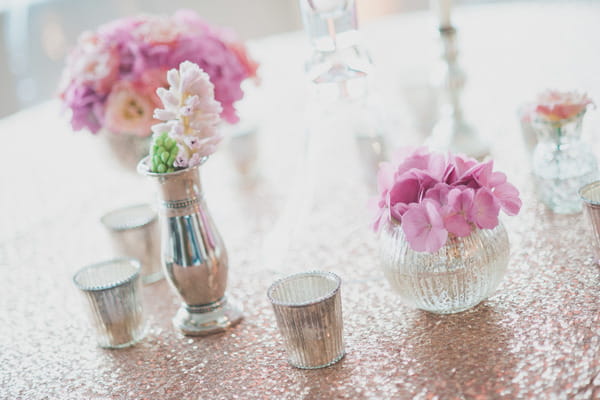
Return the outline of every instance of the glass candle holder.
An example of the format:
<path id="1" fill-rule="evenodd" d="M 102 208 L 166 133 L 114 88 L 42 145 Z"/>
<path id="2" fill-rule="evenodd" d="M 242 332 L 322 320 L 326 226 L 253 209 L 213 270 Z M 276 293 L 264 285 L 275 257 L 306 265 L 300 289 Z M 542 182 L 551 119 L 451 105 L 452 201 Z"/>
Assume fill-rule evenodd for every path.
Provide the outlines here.
<path id="1" fill-rule="evenodd" d="M 154 283 L 164 277 L 161 266 L 160 247 L 160 233 L 157 214 L 153 207 L 148 204 L 139 204 L 116 209 L 104 215 L 100 220 L 110 234 L 114 250 L 118 256 L 123 256 L 135 258 L 141 262 L 141 279 L 144 284 Z"/>
<path id="2" fill-rule="evenodd" d="M 355 0 L 299 0 L 304 27 L 309 39 L 313 52 L 306 64 L 306 69 L 309 80 L 316 85 L 322 97 L 327 98 L 351 99 L 364 96 L 367 91 L 367 82 L 366 78 L 372 67 L 370 58 L 361 41 L 358 27 Z"/>
<path id="3" fill-rule="evenodd" d="M 584 110 L 577 115 L 568 119 L 552 121 L 537 117 L 533 121 L 533 125 L 536 131 L 538 140 L 533 155 L 533 172 L 536 191 L 539 199 L 556 214 L 572 214 L 580 212 L 582 206 L 577 191 L 583 186 L 598 179 L 599 173 L 597 161 L 589 145 L 581 139 L 583 119 L 587 111 Z"/>
<path id="4" fill-rule="evenodd" d="M 305 369 L 315 369 L 329 366 L 340 360 L 345 354 L 343 338 L 343 328 L 340 292 L 341 280 L 337 275 L 327 272 L 309 272 L 292 275 L 275 282 L 268 290 L 268 297 L 272 304 L 288 356 L 289 363 L 295 367 Z"/>
<path id="5" fill-rule="evenodd" d="M 74 275 L 73 280 L 77 288 L 81 290 L 89 306 L 89 317 L 96 331 L 97 344 L 103 348 L 123 348 L 133 345 L 143 338 L 145 334 L 145 325 L 140 286 L 140 264 L 138 260 L 127 258 L 121 258 L 90 265 L 83 268 Z"/>
<path id="6" fill-rule="evenodd" d="M 596 181 L 583 186 L 579 191 L 579 195 L 583 203 L 583 209 L 590 224 L 591 224 L 595 240 L 594 245 L 596 262 L 600 262 L 600 181 Z"/>

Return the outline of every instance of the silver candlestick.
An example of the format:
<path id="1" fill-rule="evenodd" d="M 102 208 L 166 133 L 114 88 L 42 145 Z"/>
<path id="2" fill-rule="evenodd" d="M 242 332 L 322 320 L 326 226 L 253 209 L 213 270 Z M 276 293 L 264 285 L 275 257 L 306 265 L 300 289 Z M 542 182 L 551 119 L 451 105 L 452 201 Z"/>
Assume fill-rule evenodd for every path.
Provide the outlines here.
<path id="1" fill-rule="evenodd" d="M 457 61 L 458 51 L 456 36 L 456 30 L 452 25 L 439 27 L 439 32 L 443 47 L 442 58 L 443 72 L 440 76 L 441 102 L 441 117 L 434 127 L 427 143 L 430 147 L 465 154 L 480 159 L 489 154 L 489 146 L 485 140 L 479 136 L 473 128 L 465 119 L 461 103 L 461 96 L 466 80 L 466 75 Z"/>

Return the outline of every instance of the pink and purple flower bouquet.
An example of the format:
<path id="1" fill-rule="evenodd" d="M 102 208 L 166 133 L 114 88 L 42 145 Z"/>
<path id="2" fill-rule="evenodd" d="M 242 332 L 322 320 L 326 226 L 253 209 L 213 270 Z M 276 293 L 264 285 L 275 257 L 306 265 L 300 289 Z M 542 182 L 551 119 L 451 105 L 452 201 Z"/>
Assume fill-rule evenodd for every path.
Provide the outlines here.
<path id="1" fill-rule="evenodd" d="M 160 87 L 167 87 L 166 74 L 167 70 L 178 67 L 183 61 L 190 61 L 200 66 L 209 76 L 214 88 L 215 97 L 222 107 L 221 117 L 232 124 L 239 121 L 233 104 L 244 96 L 240 85 L 245 79 L 256 77 L 258 64 L 250 58 L 243 43 L 237 40 L 231 32 L 212 26 L 192 11 L 180 10 L 170 17 L 162 16 L 143 16 L 120 19 L 102 26 L 95 32 L 86 32 L 81 35 L 75 48 L 68 58 L 59 90 L 59 95 L 65 106 L 71 110 L 71 124 L 76 131 L 85 128 L 96 134 L 102 127 L 116 134 L 131 134 L 143 137 L 151 135 L 151 126 L 158 122 L 153 117 L 153 110 L 162 105 L 155 91 Z"/>
<path id="2" fill-rule="evenodd" d="M 393 162 L 381 164 L 378 175 L 377 217 L 373 228 L 378 231 L 383 220 L 394 221 L 400 225 L 411 248 L 416 251 L 425 252 L 436 252 L 444 246 L 450 234 L 460 237 L 468 236 L 474 229 L 494 229 L 499 223 L 500 210 L 511 216 L 518 213 L 522 205 L 518 190 L 508 182 L 504 173 L 493 170 L 493 161 L 481 162 L 458 155 L 431 152 L 424 148 L 419 148 L 410 152 L 398 155 Z"/>

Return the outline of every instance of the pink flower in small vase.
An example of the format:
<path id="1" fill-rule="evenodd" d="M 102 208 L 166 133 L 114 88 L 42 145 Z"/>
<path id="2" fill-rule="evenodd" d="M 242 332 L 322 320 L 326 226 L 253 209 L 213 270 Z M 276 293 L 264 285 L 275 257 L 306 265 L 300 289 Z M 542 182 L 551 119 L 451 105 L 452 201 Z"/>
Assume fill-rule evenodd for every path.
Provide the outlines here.
<path id="1" fill-rule="evenodd" d="M 413 249 L 417 251 L 436 252 L 445 245 L 449 232 L 445 229 L 440 207 L 432 200 L 427 199 L 418 204 L 412 204 L 404 214 L 402 222 L 403 230 L 409 243 Z"/>
<path id="2" fill-rule="evenodd" d="M 588 105 L 593 104 L 592 100 L 585 93 L 581 93 L 574 91 L 568 92 L 564 92 L 553 90 L 547 90 L 538 96 L 537 103 L 535 111 L 538 116 L 551 122 L 556 122 L 562 120 L 567 120 L 572 118 L 584 111 Z"/>
<path id="3" fill-rule="evenodd" d="M 141 137 L 145 137 L 151 135 L 151 128 L 155 121 L 153 117 L 154 104 L 152 100 L 137 91 L 134 85 L 126 81 L 122 81 L 115 85 L 107 100 L 104 122 L 107 129 L 114 133 L 121 134 L 133 134 Z"/>

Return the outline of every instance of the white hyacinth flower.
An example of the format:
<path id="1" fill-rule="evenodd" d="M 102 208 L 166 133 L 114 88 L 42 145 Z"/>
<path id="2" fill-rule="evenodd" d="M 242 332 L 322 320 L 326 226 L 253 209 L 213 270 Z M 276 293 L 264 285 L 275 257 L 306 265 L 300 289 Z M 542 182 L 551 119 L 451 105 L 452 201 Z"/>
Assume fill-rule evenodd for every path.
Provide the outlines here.
<path id="1" fill-rule="evenodd" d="M 180 168 L 185 168 L 198 165 L 203 158 L 213 153 L 222 137 L 218 132 L 217 127 L 220 121 L 221 106 L 214 96 L 214 86 L 210 81 L 209 76 L 197 65 L 188 61 L 180 64 L 179 69 L 171 69 L 167 74 L 167 80 L 170 85 L 169 89 L 159 88 L 157 93 L 163 104 L 164 109 L 156 109 L 153 117 L 164 122 L 157 124 L 152 127 L 153 132 L 158 135 L 168 132 L 169 136 L 175 140 L 179 150 L 173 166 Z"/>

